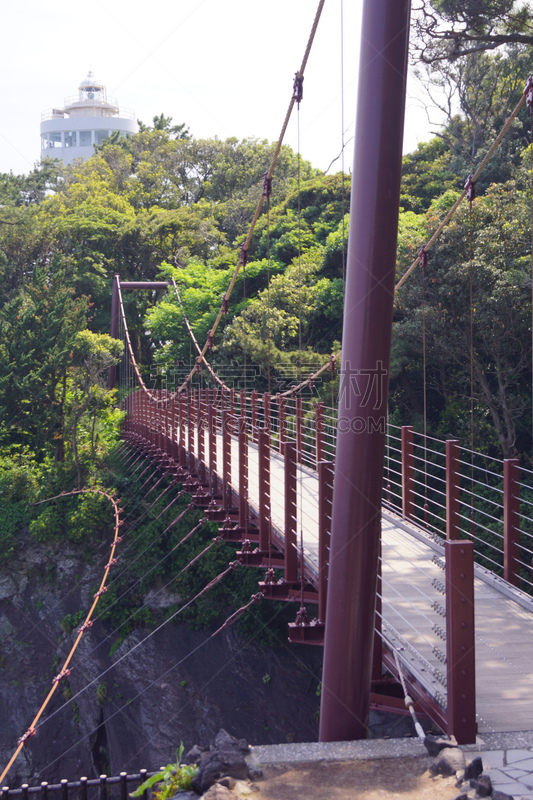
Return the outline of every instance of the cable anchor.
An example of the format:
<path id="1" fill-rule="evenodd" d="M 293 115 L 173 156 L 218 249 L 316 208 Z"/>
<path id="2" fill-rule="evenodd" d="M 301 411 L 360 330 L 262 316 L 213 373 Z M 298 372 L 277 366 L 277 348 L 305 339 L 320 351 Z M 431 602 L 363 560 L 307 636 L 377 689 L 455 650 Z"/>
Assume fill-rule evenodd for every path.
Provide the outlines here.
<path id="1" fill-rule="evenodd" d="M 310 625 L 310 623 L 305 606 L 302 605 L 299 609 L 297 613 L 295 621 L 295 625 L 300 626 L 306 626 Z"/>
<path id="2" fill-rule="evenodd" d="M 262 196 L 268 198 L 272 195 L 272 178 L 268 176 L 268 172 L 265 172 L 263 178 L 263 187 Z"/>
<path id="3" fill-rule="evenodd" d="M 82 624 L 78 630 L 78 634 L 82 633 L 93 626 L 93 621 L 88 621 L 83 624 Z"/>
<path id="4" fill-rule="evenodd" d="M 476 193 L 474 178 L 473 174 L 470 174 L 467 179 L 465 183 L 464 188 L 466 191 L 466 198 L 471 205 L 474 199 L 475 199 Z"/>
<path id="5" fill-rule="evenodd" d="M 303 76 L 300 76 L 299 72 L 296 72 L 293 84 L 293 98 L 299 105 L 303 97 Z"/>
<path id="6" fill-rule="evenodd" d="M 38 729 L 34 728 L 29 728 L 23 736 L 18 739 L 18 745 L 24 745 L 28 739 L 35 735 Z"/>
<path id="7" fill-rule="evenodd" d="M 70 669 L 64 669 L 54 677 L 52 683 L 54 684 L 59 682 L 70 675 L 71 671 Z"/>
<path id="8" fill-rule="evenodd" d="M 96 599 L 98 598 L 107 592 L 108 588 L 109 587 L 103 587 L 94 594 L 94 599 Z"/>
<path id="9" fill-rule="evenodd" d="M 530 114 L 533 113 L 533 76 L 530 75 L 525 85 L 524 90 L 524 94 L 526 98 L 526 105 L 530 112 Z"/>

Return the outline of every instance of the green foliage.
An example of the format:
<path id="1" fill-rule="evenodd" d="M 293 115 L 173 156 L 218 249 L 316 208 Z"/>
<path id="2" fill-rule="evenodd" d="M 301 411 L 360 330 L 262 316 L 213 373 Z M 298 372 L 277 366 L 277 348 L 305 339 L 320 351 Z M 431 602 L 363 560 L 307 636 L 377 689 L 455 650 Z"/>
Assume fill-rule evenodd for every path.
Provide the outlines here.
<path id="1" fill-rule="evenodd" d="M 108 697 L 108 690 L 106 682 L 99 684 L 96 689 L 96 700 L 98 705 L 103 705 Z"/>
<path id="2" fill-rule="evenodd" d="M 66 636 L 69 636 L 72 632 L 82 621 L 85 617 L 86 613 L 84 610 L 80 610 L 74 614 L 68 614 L 60 621 L 60 626 Z"/>
<path id="3" fill-rule="evenodd" d="M 169 764 L 161 771 L 152 776 L 140 785 L 131 795 L 131 797 L 137 797 L 142 795 L 146 790 L 156 786 L 156 790 L 152 793 L 155 800 L 167 800 L 181 790 L 187 790 L 191 788 L 193 780 L 198 771 L 198 767 L 194 764 L 190 765 L 181 764 L 184 748 L 182 741 L 179 748 L 176 752 L 176 762 Z"/>

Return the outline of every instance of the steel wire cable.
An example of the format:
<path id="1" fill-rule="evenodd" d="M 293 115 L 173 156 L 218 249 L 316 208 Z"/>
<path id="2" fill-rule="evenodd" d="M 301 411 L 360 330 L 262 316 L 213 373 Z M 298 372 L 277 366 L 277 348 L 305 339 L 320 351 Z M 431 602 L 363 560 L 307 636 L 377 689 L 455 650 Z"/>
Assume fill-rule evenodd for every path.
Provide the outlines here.
<path id="1" fill-rule="evenodd" d="M 105 584 L 112 565 L 116 548 L 121 539 L 118 533 L 121 523 L 119 506 L 112 495 L 100 489 L 79 489 L 66 492 L 44 501 L 39 501 L 36 505 L 64 496 L 88 493 L 97 493 L 107 498 L 113 505 L 115 521 L 113 541 L 111 549 L 110 560 L 106 565 L 99 589 L 94 596 L 92 604 L 83 624 L 79 629 L 75 640 L 67 656 L 59 673 L 54 679 L 52 686 L 25 734 L 19 739 L 17 747 L 14 753 L 0 776 L 0 785 L 28 739 L 35 734 L 37 725 L 64 676 L 68 676 L 68 666 L 76 650 L 84 632 L 92 625 L 91 618 L 96 607 L 100 596 L 106 591 Z"/>
<path id="2" fill-rule="evenodd" d="M 216 677 L 227 669 L 228 664 L 235 660 L 248 646 L 249 642 L 253 642 L 261 632 L 267 628 L 277 641 L 280 647 L 289 652 L 302 668 L 306 670 L 315 680 L 319 681 L 319 676 L 314 673 L 308 665 L 304 662 L 287 646 L 285 641 L 279 638 L 275 632 L 268 627 L 279 615 L 283 609 L 281 603 L 278 608 L 266 622 L 257 621 L 257 631 L 251 638 L 247 638 L 243 643 L 234 653 L 203 685 L 199 692 L 203 692 Z M 114 716 L 125 711 L 136 700 L 140 697 L 154 685 L 159 682 L 171 672 L 204 647 L 218 631 L 216 631 L 173 666 L 153 681 L 133 698 L 129 704 L 125 704 Z M 95 733 L 96 728 L 87 734 L 47 765 L 44 769 L 48 769 L 62 758 L 82 741 Z M 192 701 L 192 697 L 179 709 L 183 712 Z M 141 750 L 130 756 L 128 762 L 137 757 Z M 107 721 L 111 720 L 110 716 Z"/>
<path id="3" fill-rule="evenodd" d="M 115 534 L 112 545 L 110 560 L 104 570 L 104 574 L 98 591 L 95 596 L 92 606 L 85 618 L 85 622 L 78 631 L 77 636 L 59 674 L 60 678 L 67 677 L 70 672 L 68 666 L 80 641 L 82 633 L 91 626 L 101 615 L 94 614 L 99 597 L 110 588 L 120 575 L 107 583 L 110 568 L 117 562 L 114 556 L 116 545 L 123 539 L 117 535 L 117 516 L 115 512 Z M 31 737 L 37 723 L 56 690 L 60 680 L 55 679 L 52 687 L 38 713 L 27 732 L 19 741 L 19 745 L 12 759 L 7 766 L 5 771 L 0 778 L 0 782 L 4 778 L 27 739 Z M 63 493 L 32 504 L 34 506 L 69 496 L 90 493 L 101 494 L 111 501 L 116 511 L 124 509 L 118 509 L 118 505 L 112 494 L 99 488 L 86 488 Z M 37 627 L 39 623 L 32 623 L 32 629 Z M 123 524 L 124 520 L 120 520 L 119 525 Z"/>
<path id="4" fill-rule="evenodd" d="M 259 200 L 246 237 L 241 246 L 241 255 L 235 268 L 227 289 L 223 296 L 223 301 L 214 322 L 207 340 L 200 351 L 197 361 L 200 365 L 204 362 L 205 354 L 210 345 L 226 309 L 238 276 L 245 262 L 247 252 L 264 202 L 264 193 Z M 120 283 L 118 289 L 120 311 L 123 316 L 124 330 L 128 349 L 138 383 L 146 394 L 155 402 L 161 402 L 148 388 L 142 379 L 140 372 L 135 360 L 125 317 L 120 288 Z M 273 155 L 265 177 L 271 181 L 296 99 L 293 92 Z M 302 61 L 301 65 L 297 73 L 297 78 L 302 82 L 325 0 L 319 0 L 317 9 Z M 194 376 L 196 369 L 196 364 L 185 380 L 178 388 L 174 394 L 183 392 Z"/>
<path id="5" fill-rule="evenodd" d="M 109 667 L 84 686 L 81 690 L 74 694 L 61 706 L 55 710 L 47 717 L 40 722 L 39 728 L 46 724 L 65 708 L 75 701 L 84 692 L 107 674 L 122 661 L 129 656 L 176 617 L 204 594 L 220 582 L 227 574 L 235 569 L 239 562 L 232 562 L 227 569 L 226 569 L 209 582 L 201 591 L 179 609 L 171 615 L 152 631 L 143 639 L 132 647 L 129 651 L 120 657 Z M 26 739 L 20 742 L 15 753 L 12 757 L 8 765 L 0 777 L 0 782 L 3 780 L 26 741 Z M 34 720 L 29 730 L 37 731 L 36 727 L 48 702 L 48 697 L 40 711 Z M 59 681 L 54 683 L 53 689 L 57 688 Z M 75 644 L 79 641 L 80 633 Z M 172 669 L 178 665 L 173 665 Z"/>

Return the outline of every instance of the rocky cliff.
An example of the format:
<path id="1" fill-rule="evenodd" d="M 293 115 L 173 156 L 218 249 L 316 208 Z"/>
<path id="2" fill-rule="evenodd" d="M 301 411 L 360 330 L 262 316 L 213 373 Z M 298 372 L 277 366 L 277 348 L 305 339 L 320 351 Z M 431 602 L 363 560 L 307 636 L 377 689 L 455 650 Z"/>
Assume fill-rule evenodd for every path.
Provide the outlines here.
<path id="1" fill-rule="evenodd" d="M 83 638 L 71 664 L 72 672 L 59 687 L 36 735 L 28 741 L 5 782 L 10 786 L 106 773 L 134 772 L 141 768 L 156 769 L 174 759 L 178 743 L 207 745 L 221 727 L 254 744 L 316 740 L 321 649 L 281 644 L 271 649 L 239 636 L 234 626 L 211 638 L 209 631 L 190 630 L 185 624 L 170 623 L 151 635 L 147 628 L 136 628 L 116 647 L 110 625 L 97 620 Z M 88 610 L 109 551 L 106 542 L 89 558 L 75 544 L 38 544 L 26 534 L 19 539 L 17 552 L 0 570 L 0 762 L 3 767 L 16 747 L 17 740 L 28 728 L 72 644 L 80 619 L 80 609 Z M 147 593 L 145 603 L 152 602 Z"/>

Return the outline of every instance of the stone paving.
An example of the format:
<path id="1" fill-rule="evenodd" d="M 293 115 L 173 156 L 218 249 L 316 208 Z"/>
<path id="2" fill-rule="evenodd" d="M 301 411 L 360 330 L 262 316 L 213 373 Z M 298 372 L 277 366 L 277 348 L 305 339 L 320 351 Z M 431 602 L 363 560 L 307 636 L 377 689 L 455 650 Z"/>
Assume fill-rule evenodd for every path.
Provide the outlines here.
<path id="1" fill-rule="evenodd" d="M 484 773 L 490 775 L 494 789 L 509 795 L 516 800 L 523 798 L 533 799 L 533 731 L 484 734 L 478 738 L 476 744 L 462 746 L 467 763 L 477 756 L 481 756 L 483 763 Z M 424 745 L 417 738 L 384 739 L 353 742 L 286 744 L 255 747 L 253 753 L 261 764 L 276 764 L 321 761 L 337 761 L 391 758 L 402 758 L 427 755 Z"/>
<path id="2" fill-rule="evenodd" d="M 516 798 L 533 798 L 533 748 L 528 749 L 487 750 L 480 750 L 479 754 L 483 760 L 484 773 L 489 774 L 494 788 Z"/>

